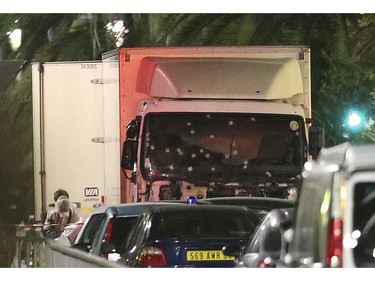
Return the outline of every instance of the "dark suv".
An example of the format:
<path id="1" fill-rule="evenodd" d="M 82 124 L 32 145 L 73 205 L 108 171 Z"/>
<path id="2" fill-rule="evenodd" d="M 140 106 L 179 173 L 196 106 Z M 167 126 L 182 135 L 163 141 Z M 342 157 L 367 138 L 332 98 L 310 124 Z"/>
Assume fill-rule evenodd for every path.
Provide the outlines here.
<path id="1" fill-rule="evenodd" d="M 109 259 L 117 260 L 117 256 L 114 252 L 112 257 L 107 254 L 102 252 L 102 247 L 107 244 L 110 243 L 116 247 L 120 247 L 122 245 L 125 238 L 135 222 L 138 216 L 146 209 L 152 206 L 169 204 L 178 205 L 183 205 L 180 203 L 174 203 L 162 201 L 158 202 L 147 202 L 127 203 L 110 206 L 102 206 L 95 210 L 85 222 L 82 228 L 78 234 L 72 247 L 78 249 Z"/>

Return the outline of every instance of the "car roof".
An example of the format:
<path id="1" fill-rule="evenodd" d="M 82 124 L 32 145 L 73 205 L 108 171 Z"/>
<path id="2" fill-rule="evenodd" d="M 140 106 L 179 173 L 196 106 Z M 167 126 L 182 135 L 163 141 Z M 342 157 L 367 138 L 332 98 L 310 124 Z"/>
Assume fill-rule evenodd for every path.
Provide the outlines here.
<path id="1" fill-rule="evenodd" d="M 295 206 L 296 202 L 292 200 L 279 198 L 269 197 L 218 197 L 214 198 L 208 198 L 200 200 L 206 202 L 210 202 L 213 204 L 232 205 L 245 206 L 251 208 L 258 208 L 266 210 L 270 210 L 276 208 L 284 208 L 291 207 Z"/>
<path id="2" fill-rule="evenodd" d="M 318 157 L 317 162 L 328 165 L 332 164 L 336 164 L 345 167 L 349 172 L 355 170 L 361 169 L 363 170 L 370 169 L 374 169 L 375 165 L 375 158 L 368 156 L 375 155 L 375 144 L 357 144 L 343 143 L 341 144 L 327 148 L 322 148 Z"/>
<path id="3" fill-rule="evenodd" d="M 114 205 L 108 205 L 102 206 L 98 208 L 93 211 L 93 214 L 108 213 L 114 213 L 118 215 L 118 216 L 125 215 L 138 215 L 144 211 L 146 209 L 152 206 L 165 205 L 182 205 L 183 201 L 180 202 L 182 203 L 174 202 L 160 201 L 156 201 L 154 202 L 143 202 L 125 203 Z"/>
<path id="4" fill-rule="evenodd" d="M 197 204 L 190 205 L 180 204 L 173 205 L 169 204 L 164 204 L 166 205 L 158 204 L 146 209 L 150 212 L 166 213 L 171 212 L 196 212 L 201 211 L 214 212 L 218 211 L 233 212 L 251 214 L 254 216 L 257 216 L 254 212 L 247 208 L 243 206 L 223 205 L 215 205 L 205 204 L 201 205 Z"/>

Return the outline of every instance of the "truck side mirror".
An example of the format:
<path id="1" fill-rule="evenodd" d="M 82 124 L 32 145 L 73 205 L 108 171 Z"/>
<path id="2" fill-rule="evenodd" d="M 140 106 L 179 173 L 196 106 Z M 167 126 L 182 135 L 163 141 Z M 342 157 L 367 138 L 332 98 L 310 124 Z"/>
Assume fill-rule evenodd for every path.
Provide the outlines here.
<path id="1" fill-rule="evenodd" d="M 313 159 L 317 158 L 320 152 L 321 148 L 325 147 L 325 132 L 324 128 L 320 127 L 311 126 L 309 130 L 309 152 Z"/>
<path id="2" fill-rule="evenodd" d="M 137 148 L 138 142 L 135 140 L 130 140 L 128 139 L 124 141 L 122 153 L 121 164 L 121 168 L 128 170 L 133 170 L 134 166 L 134 162 L 135 164 L 137 160 Z"/>
<path id="3" fill-rule="evenodd" d="M 126 133 L 126 138 L 129 139 L 133 139 L 137 137 L 138 137 L 140 124 L 140 118 L 142 117 L 138 116 L 130 122 L 126 127 L 127 135 Z"/>

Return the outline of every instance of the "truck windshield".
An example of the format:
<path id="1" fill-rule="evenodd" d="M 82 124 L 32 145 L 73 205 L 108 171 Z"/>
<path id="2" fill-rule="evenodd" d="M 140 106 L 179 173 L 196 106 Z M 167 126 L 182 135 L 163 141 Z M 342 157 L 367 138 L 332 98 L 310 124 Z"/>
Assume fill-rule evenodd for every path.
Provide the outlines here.
<path id="1" fill-rule="evenodd" d="M 180 113 L 148 114 L 145 118 L 143 138 L 143 148 L 141 152 L 142 164 L 142 173 L 146 179 L 151 180 L 172 178 L 193 179 L 213 177 L 217 179 L 221 178 L 225 181 L 247 179 L 255 175 L 288 177 L 300 172 L 303 164 L 306 160 L 306 142 L 303 121 L 300 117 L 291 115 L 212 113 Z"/>

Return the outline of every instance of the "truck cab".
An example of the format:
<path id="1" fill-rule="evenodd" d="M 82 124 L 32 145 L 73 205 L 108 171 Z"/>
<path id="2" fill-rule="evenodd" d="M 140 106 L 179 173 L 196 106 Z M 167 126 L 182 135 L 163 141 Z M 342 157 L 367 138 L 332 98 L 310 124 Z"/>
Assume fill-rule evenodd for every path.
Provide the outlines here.
<path id="1" fill-rule="evenodd" d="M 190 196 L 201 198 L 229 196 L 251 196 L 287 198 L 300 188 L 302 165 L 312 158 L 311 149 L 318 146 L 309 141 L 311 124 L 310 49 L 305 47 L 206 47 L 202 48 L 153 48 L 120 50 L 120 73 L 127 77 L 120 86 L 120 92 L 123 97 L 122 107 L 127 130 L 121 134 L 125 141 L 122 152 L 122 166 L 126 176 L 126 200 L 147 201 L 178 199 L 185 200 Z M 128 108 L 130 104 L 137 104 L 132 109 Z"/>

